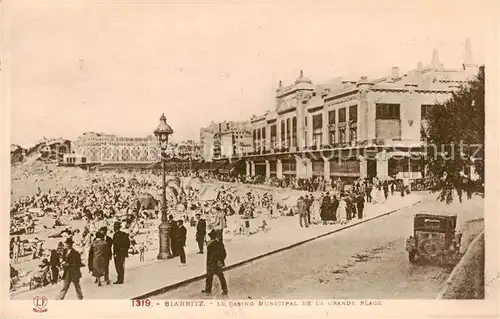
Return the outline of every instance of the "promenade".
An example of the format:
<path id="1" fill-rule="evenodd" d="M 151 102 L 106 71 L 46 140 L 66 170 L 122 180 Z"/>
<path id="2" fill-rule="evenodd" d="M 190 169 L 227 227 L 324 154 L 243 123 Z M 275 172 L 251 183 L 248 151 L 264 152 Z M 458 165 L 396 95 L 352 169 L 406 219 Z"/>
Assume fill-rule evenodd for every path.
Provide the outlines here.
<path id="1" fill-rule="evenodd" d="M 84 299 L 130 299 L 149 296 L 167 291 L 172 288 L 203 278 L 205 271 L 205 261 L 206 255 L 197 254 L 197 245 L 194 239 L 195 229 L 188 226 L 188 238 L 186 250 L 187 258 L 187 266 L 180 268 L 178 259 L 160 261 L 156 260 L 157 251 L 150 251 L 146 252 L 145 262 L 139 262 L 139 256 L 135 255 L 128 258 L 126 264 L 125 283 L 121 285 L 105 285 L 101 287 L 97 287 L 89 273 L 87 267 L 82 268 L 83 277 L 81 283 Z M 394 212 L 418 203 L 420 196 L 414 193 L 403 198 L 396 194 L 392 196 L 384 203 L 374 204 L 366 203 L 365 207 L 364 218 L 351 220 L 348 225 L 312 225 L 308 228 L 300 228 L 298 216 L 281 217 L 268 221 L 270 232 L 262 232 L 249 236 L 241 236 L 225 235 L 224 240 L 227 252 L 226 268 L 236 267 L 256 259 L 293 247 L 322 236 L 351 227 Z M 45 296 L 49 299 L 55 299 L 62 286 L 62 281 L 57 284 L 29 291 L 11 293 L 11 299 L 31 299 L 36 296 Z M 74 287 L 70 287 L 65 299 L 72 300 L 76 299 Z M 110 267 L 110 277 L 112 281 L 116 280 L 116 273 L 112 261 Z M 204 287 L 200 283 L 200 290 Z"/>

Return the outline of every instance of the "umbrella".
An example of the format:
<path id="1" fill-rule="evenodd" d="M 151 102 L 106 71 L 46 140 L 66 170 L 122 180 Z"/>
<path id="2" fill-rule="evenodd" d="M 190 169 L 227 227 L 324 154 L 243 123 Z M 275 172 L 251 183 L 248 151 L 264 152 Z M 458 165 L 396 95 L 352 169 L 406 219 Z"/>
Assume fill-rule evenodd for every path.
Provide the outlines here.
<path id="1" fill-rule="evenodd" d="M 142 194 L 138 197 L 141 207 L 142 210 L 147 209 L 145 210 L 153 209 L 157 206 L 158 202 L 151 194 L 147 193 L 143 194 Z"/>

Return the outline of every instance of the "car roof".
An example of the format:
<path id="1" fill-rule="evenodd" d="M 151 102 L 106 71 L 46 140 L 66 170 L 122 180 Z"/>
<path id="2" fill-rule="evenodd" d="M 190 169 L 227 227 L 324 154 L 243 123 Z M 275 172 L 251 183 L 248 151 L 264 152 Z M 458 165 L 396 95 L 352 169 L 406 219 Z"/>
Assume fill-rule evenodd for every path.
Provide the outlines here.
<path id="1" fill-rule="evenodd" d="M 415 217 L 457 217 L 457 213 L 455 212 L 433 212 L 423 211 L 415 214 Z"/>

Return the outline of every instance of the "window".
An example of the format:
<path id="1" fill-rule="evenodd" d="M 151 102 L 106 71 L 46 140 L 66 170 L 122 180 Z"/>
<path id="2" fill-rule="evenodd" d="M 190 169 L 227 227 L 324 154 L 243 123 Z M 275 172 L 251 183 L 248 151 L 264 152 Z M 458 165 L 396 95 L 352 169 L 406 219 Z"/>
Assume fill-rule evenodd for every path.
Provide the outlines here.
<path id="1" fill-rule="evenodd" d="M 357 115 L 358 117 L 357 109 L 357 105 L 353 105 L 349 107 L 349 120 L 357 122 Z"/>
<path id="2" fill-rule="evenodd" d="M 400 119 L 400 104 L 376 104 L 376 119 Z"/>
<path id="3" fill-rule="evenodd" d="M 266 148 L 266 129 L 264 126 L 262 129 L 262 136 L 261 134 L 262 138 L 263 149 L 265 152 Z"/>
<path id="4" fill-rule="evenodd" d="M 283 119 L 281 122 L 281 129 L 280 133 L 281 137 L 281 143 L 284 144 L 285 140 L 285 122 Z M 279 146 L 282 147 L 282 145 Z"/>
<path id="5" fill-rule="evenodd" d="M 328 112 L 328 124 L 334 124 L 335 122 L 335 110 L 332 110 Z"/>
<path id="6" fill-rule="evenodd" d="M 276 133 L 276 125 L 272 125 L 270 128 L 271 140 L 271 145 L 274 147 L 276 147 L 276 140 L 277 142 Z"/>
<path id="7" fill-rule="evenodd" d="M 322 144 L 322 133 L 316 133 L 314 134 L 313 135 L 313 146 L 315 146 L 319 149 Z"/>
<path id="8" fill-rule="evenodd" d="M 432 109 L 435 105 L 421 105 L 421 119 L 427 119 L 429 116 Z"/>
<path id="9" fill-rule="evenodd" d="M 322 128 L 322 114 L 315 114 L 317 115 L 313 115 L 312 121 L 313 123 L 313 130 L 320 129 Z"/>
<path id="10" fill-rule="evenodd" d="M 340 110 L 339 108 L 338 118 L 339 116 L 339 123 L 343 123 L 346 122 L 346 110 L 345 108 L 341 108 Z"/>
<path id="11" fill-rule="evenodd" d="M 256 149 L 256 143 L 257 135 L 256 130 L 253 130 L 252 134 L 253 136 L 253 147 L 255 151 Z"/>
<path id="12" fill-rule="evenodd" d="M 292 147 L 296 147 L 297 145 L 297 119 L 298 118 L 294 117 L 292 119 Z"/>
<path id="13" fill-rule="evenodd" d="M 346 141 L 346 133 L 345 128 L 341 128 L 343 129 L 339 129 L 339 143 L 345 143 Z"/>
<path id="14" fill-rule="evenodd" d="M 286 147 L 290 147 L 291 131 L 291 123 L 290 118 L 287 118 L 286 121 Z"/>
<path id="15" fill-rule="evenodd" d="M 334 131 L 330 131 L 329 134 L 329 143 L 330 145 L 334 145 L 336 143 L 335 138 L 335 131 L 333 130 Z"/>
<path id="16" fill-rule="evenodd" d="M 308 123 L 307 118 L 306 116 L 304 119 L 304 126 L 307 127 Z"/>
<path id="17" fill-rule="evenodd" d="M 349 138 L 351 142 L 352 142 L 357 140 L 357 128 L 355 127 L 351 128 L 350 127 L 349 134 Z"/>

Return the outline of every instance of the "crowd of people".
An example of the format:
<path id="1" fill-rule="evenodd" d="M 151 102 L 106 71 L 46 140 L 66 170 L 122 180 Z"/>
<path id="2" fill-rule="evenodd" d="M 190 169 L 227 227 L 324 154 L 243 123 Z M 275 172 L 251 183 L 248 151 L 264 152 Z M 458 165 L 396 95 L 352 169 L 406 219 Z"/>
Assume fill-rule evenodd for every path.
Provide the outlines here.
<path id="1" fill-rule="evenodd" d="M 110 172 L 89 173 L 88 179 L 79 186 L 73 189 L 60 188 L 43 192 L 39 189 L 36 195 L 20 198 L 12 203 L 10 233 L 11 231 L 10 253 L 11 259 L 11 287 L 15 288 L 20 276 L 30 272 L 29 285 L 32 289 L 64 280 L 64 291 L 70 286 L 66 284 L 63 262 L 69 245 L 78 249 L 81 257 L 80 261 L 88 266 L 90 272 L 96 279 L 96 285 L 110 284 L 108 264 L 113 259 L 118 276 L 116 283 L 123 283 L 124 261 L 128 254 L 139 255 L 139 261 L 144 262 L 145 252 L 153 246 L 158 239 L 146 228 L 161 218 L 160 205 L 154 198 L 161 190 L 161 181 L 156 174 L 118 174 Z M 179 257 L 181 266 L 186 264 L 186 256 L 184 248 L 188 231 L 184 225 L 196 227 L 196 238 L 199 248 L 198 254 L 204 253 L 208 235 L 212 233 L 222 242 L 223 234 L 227 229 L 227 217 L 234 215 L 252 216 L 248 211 L 248 207 L 263 207 L 263 202 L 269 202 L 271 195 L 239 194 L 229 188 L 220 187 L 212 197 L 204 198 L 201 190 L 187 185 L 181 185 L 180 181 L 172 184 L 169 180 L 170 196 L 167 201 L 169 245 L 167 249 L 171 257 Z M 115 239 L 126 234 L 117 247 Z M 241 234 L 240 227 L 234 226 L 239 229 L 231 234 Z M 65 292 L 60 292 L 63 299 Z"/>
<path id="2" fill-rule="evenodd" d="M 152 236 L 152 230 L 162 221 L 161 206 L 156 199 L 163 189 L 159 172 L 126 173 L 100 172 L 89 174 L 80 186 L 69 189 L 63 187 L 43 192 L 39 189 L 37 195 L 20 198 L 12 203 L 10 252 L 11 260 L 11 284 L 13 288 L 20 275 L 19 269 L 29 262 L 38 269 L 31 272 L 29 283 L 30 289 L 63 281 L 63 287 L 58 298 L 63 299 L 71 283 L 75 286 L 78 298 L 84 298 L 78 281 L 82 273 L 78 270 L 86 264 L 97 285 L 110 284 L 109 265 L 113 261 L 117 275 L 115 284 L 124 284 L 125 260 L 130 255 L 138 255 L 138 262 L 144 262 L 146 252 L 159 244 L 157 236 Z M 222 250 L 225 235 L 235 236 L 244 235 L 248 236 L 270 231 L 269 221 L 282 216 L 299 216 L 299 225 L 304 228 L 314 224 L 344 224 L 355 218 L 363 218 L 364 202 L 382 202 L 395 192 L 395 182 L 365 179 L 347 183 L 337 180 L 328 191 L 318 186 L 326 184 L 321 179 L 307 180 L 291 179 L 279 182 L 279 187 L 288 187 L 293 184 L 293 189 L 308 191 L 308 195 L 301 197 L 295 202 L 286 202 L 275 199 L 272 193 L 254 189 L 238 184 L 256 184 L 259 177 L 249 178 L 242 176 L 228 179 L 212 172 L 183 171 L 168 179 L 167 217 L 168 237 L 166 252 L 170 258 L 178 258 L 181 266 L 186 265 L 186 239 L 193 228 L 199 254 L 209 253 L 211 247 L 220 260 L 226 257 Z M 231 181 L 235 186 L 220 185 L 210 194 L 202 187 L 193 187 L 184 180 L 198 180 L 199 186 L 209 182 Z M 220 263 L 212 263 L 206 273 L 222 277 Z M 276 186 L 276 179 L 263 182 L 270 186 Z M 207 276 L 206 291 L 210 291 L 211 281 Z M 405 195 L 409 188 L 401 190 L 401 196 Z M 79 260 L 72 252 L 79 251 Z M 212 246 L 208 244 L 216 240 Z"/>

